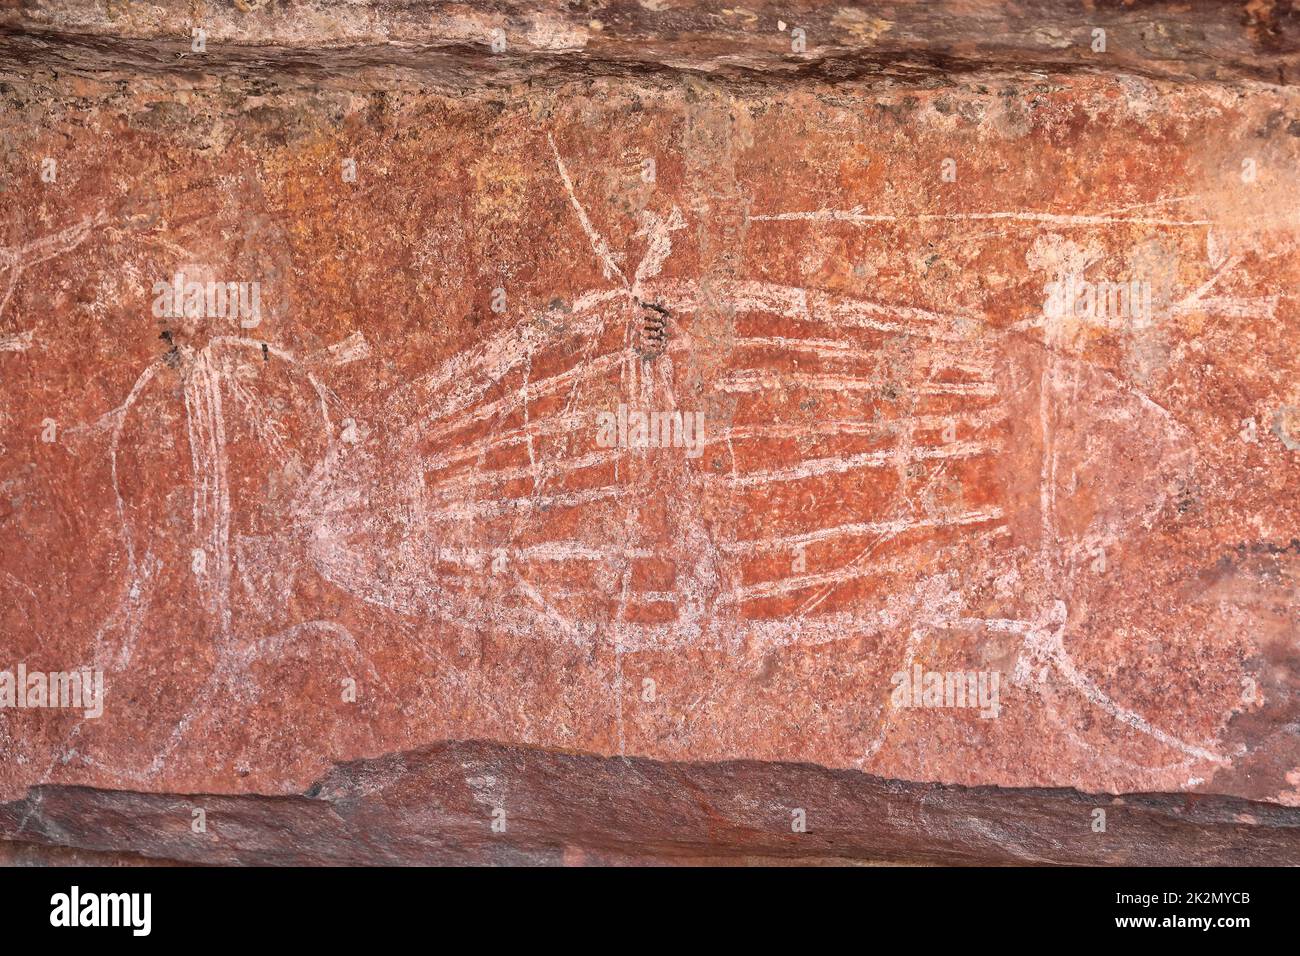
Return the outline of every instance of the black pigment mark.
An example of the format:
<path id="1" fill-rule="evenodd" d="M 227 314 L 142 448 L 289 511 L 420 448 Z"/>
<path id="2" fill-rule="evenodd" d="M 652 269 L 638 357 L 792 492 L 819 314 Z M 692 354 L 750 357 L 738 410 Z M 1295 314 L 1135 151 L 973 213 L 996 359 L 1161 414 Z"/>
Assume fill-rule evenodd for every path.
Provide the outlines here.
<path id="1" fill-rule="evenodd" d="M 638 304 L 646 311 L 642 321 L 641 342 L 638 350 L 644 359 L 653 360 L 665 351 L 669 335 L 669 324 L 670 314 L 666 308 L 657 304 L 638 300 Z"/>
<path id="2" fill-rule="evenodd" d="M 261 343 L 261 349 L 264 361 L 265 362 L 269 362 L 269 349 L 267 343 Z"/>
<path id="3" fill-rule="evenodd" d="M 1300 556 L 1300 538 L 1292 537 L 1289 542 L 1282 544 L 1266 541 L 1242 542 L 1220 556 L 1215 565 L 1215 570 L 1222 574 L 1230 571 L 1236 566 L 1244 565 L 1248 558 L 1266 557 L 1274 559 L 1274 565 L 1279 564 L 1282 557 L 1291 555 Z"/>
<path id="4" fill-rule="evenodd" d="M 158 337 L 169 345 L 169 349 L 164 355 L 162 360 L 171 368 L 175 369 L 180 366 L 181 356 L 178 348 L 174 341 L 170 330 L 164 330 Z"/>
<path id="5" fill-rule="evenodd" d="M 1292 538 L 1288 543 L 1279 545 L 1272 542 L 1261 542 L 1239 543 L 1234 549 L 1240 558 L 1249 555 L 1281 555 L 1291 553 L 1300 555 L 1300 538 Z"/>

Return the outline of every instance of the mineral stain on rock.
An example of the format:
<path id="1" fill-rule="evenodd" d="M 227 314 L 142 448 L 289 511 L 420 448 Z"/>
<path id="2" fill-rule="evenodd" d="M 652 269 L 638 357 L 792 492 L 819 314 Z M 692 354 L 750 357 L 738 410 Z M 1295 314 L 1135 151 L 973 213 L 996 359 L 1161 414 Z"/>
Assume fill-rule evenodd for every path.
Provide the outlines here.
<path id="1" fill-rule="evenodd" d="M 1259 5 L 1064 10 L 1062 3 L 902 5 L 718 12 L 703 4 L 501 5 L 241 4 L 208 12 L 205 50 L 192 48 L 188 13 L 72 1 L 0 11 L 0 128 L 0 671 L 105 673 L 103 716 L 55 707 L 0 706 L 0 831 L 16 853 L 117 853 L 182 862 L 522 862 L 775 859 L 962 862 L 1296 862 L 1297 698 L 1297 241 L 1295 26 Z M 250 828 L 195 855 L 160 822 L 156 841 L 90 823 L 104 809 L 139 823 L 191 793 L 210 794 Z M 256 317 L 217 307 L 153 314 L 154 287 L 178 277 L 258 293 Z M 1096 806 L 1129 808 L 1131 848 L 1065 836 Z M 489 847 L 468 834 L 503 799 L 533 808 L 534 827 Z M 627 805 L 620 824 L 565 817 L 553 781 Z M 827 841 L 795 844 L 778 793 L 806 791 Z M 421 795 L 447 802 L 447 833 L 418 831 Z M 676 779 L 711 794 L 714 824 L 673 796 Z M 997 689 L 996 708 L 963 704 L 964 688 Z M 318 834 L 309 846 L 258 819 Z M 944 816 L 933 828 L 902 825 L 920 813 Z M 350 816 L 320 822 L 347 792 Z M 871 823 L 856 805 L 890 809 Z"/>

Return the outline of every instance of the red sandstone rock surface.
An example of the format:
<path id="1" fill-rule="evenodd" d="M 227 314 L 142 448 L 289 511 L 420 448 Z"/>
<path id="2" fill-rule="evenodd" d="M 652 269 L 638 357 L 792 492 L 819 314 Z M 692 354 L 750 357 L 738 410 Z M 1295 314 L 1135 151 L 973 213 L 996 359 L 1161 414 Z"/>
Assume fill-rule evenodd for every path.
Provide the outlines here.
<path id="1" fill-rule="evenodd" d="M 661 761 L 797 761 L 920 784 L 1215 793 L 1288 808 L 1300 805 L 1297 610 L 1300 395 L 1296 292 L 1300 106 L 1290 85 L 1290 13 L 1198 13 L 1204 38 L 1171 32 L 1164 7 L 1105 12 L 1110 58 L 1090 52 L 1087 15 L 1031 23 L 981 3 L 945 27 L 910 5 L 777 12 L 764 6 L 742 23 L 687 5 L 641 3 L 598 11 L 441 9 L 429 23 L 377 7 L 214 8 L 207 53 L 188 52 L 188 12 L 128 5 L 119 19 L 66 4 L 5 12 L 0 293 L 0 670 L 104 672 L 103 715 L 67 708 L 0 708 L 0 784 L 11 835 L 42 833 L 21 798 L 38 783 L 157 794 L 296 795 L 343 762 L 466 739 Z M 898 706 L 896 674 L 996 674 L 996 706 Z M 68 846 L 202 860 L 125 839 Z M 185 296 L 184 283 L 237 283 L 227 304 Z M 666 427 L 637 448 L 636 414 L 677 413 Z M 494 59 L 484 34 L 501 22 L 511 47 Z M 791 54 L 789 30 L 807 23 L 807 52 Z M 868 844 L 852 857 L 898 859 Z"/>

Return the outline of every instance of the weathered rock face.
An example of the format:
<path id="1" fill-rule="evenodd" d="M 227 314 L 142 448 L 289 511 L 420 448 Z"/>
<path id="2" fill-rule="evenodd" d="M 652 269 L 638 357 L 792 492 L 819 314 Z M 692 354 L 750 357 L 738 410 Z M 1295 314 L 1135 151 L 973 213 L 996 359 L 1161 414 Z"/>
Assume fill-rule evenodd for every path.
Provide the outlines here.
<path id="1" fill-rule="evenodd" d="M 73 825 L 90 800 L 148 815 L 190 793 L 231 794 L 230 812 L 315 820 L 305 789 L 339 763 L 469 738 L 642 761 L 528 757 L 566 767 L 566 793 L 632 793 L 639 774 L 695 779 L 656 761 L 794 761 L 921 784 L 1216 793 L 1266 804 L 1231 809 L 1234 840 L 1263 818 L 1279 821 L 1277 854 L 1293 856 L 1300 778 L 1297 617 L 1300 391 L 1296 304 L 1299 104 L 1289 85 L 1295 29 L 1282 5 L 1068 12 L 978 4 L 707 13 L 700 4 L 512 7 L 324 5 L 204 10 L 208 49 L 191 50 L 188 12 L 130 4 L 115 13 L 68 3 L 5 13 L 0 324 L 0 674 L 103 673 L 103 695 L 81 707 L 0 707 L 0 833 L 43 843 L 191 860 L 296 860 L 290 847 L 193 852 Z M 1004 811 L 1030 832 L 999 850 L 863 830 L 827 809 L 821 826 L 873 834 L 843 856 L 868 859 L 1120 861 L 1105 849 L 1044 851 L 1076 806 L 1082 830 L 1096 798 L 949 790 L 956 814 Z M 743 814 L 713 836 L 654 836 L 653 825 L 583 840 L 546 827 L 481 857 L 537 858 L 565 843 L 652 858 L 681 837 L 695 856 L 797 856 Z M 746 770 L 757 801 L 798 777 L 802 788 L 896 785 L 776 763 Z M 353 861 L 354 833 L 300 858 Z M 386 787 L 430 786 L 390 757 Z M 69 815 L 45 827 L 33 803 L 57 798 Z M 522 772 L 508 798 L 523 806 L 534 775 Z M 443 835 L 445 854 L 478 853 Z"/>

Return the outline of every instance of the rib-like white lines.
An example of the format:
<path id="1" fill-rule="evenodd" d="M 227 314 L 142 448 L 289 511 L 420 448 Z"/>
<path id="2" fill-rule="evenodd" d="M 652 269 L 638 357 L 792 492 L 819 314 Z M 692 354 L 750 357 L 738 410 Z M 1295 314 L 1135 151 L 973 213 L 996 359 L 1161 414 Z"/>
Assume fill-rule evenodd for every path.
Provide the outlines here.
<path id="1" fill-rule="evenodd" d="M 840 474 L 864 468 L 895 466 L 900 452 L 891 450 L 868 452 L 845 457 L 835 457 L 806 460 L 797 465 L 784 468 L 728 475 L 716 476 L 716 480 L 725 482 L 735 487 L 747 487 L 799 480 L 805 478 L 828 474 Z M 915 447 L 908 456 L 909 460 L 929 460 L 971 457 L 995 453 L 1001 449 L 995 442 L 955 442 L 940 446 Z"/>
<path id="2" fill-rule="evenodd" d="M 719 392 L 745 394 L 796 387 L 817 391 L 848 392 L 872 392 L 884 388 L 889 383 L 882 377 L 866 378 L 832 374 L 785 372 L 768 369 L 753 369 L 734 373 L 714 385 Z M 907 386 L 908 391 L 921 395 L 962 395 L 978 397 L 994 397 L 998 394 L 996 384 L 983 382 L 942 383 L 930 382 Z"/>
<path id="3" fill-rule="evenodd" d="M 880 351 L 876 349 L 864 349 L 838 339 L 793 338 L 784 336 L 761 336 L 757 337 L 738 337 L 730 342 L 735 348 L 755 348 L 767 350 L 775 349 L 787 352 L 801 352 L 836 359 L 876 362 L 880 360 Z"/>
<path id="4" fill-rule="evenodd" d="M 474 404 L 486 391 L 517 366 L 523 366 L 532 352 L 528 349 L 498 363 L 489 379 L 478 376 L 467 380 L 465 384 L 455 389 L 451 397 L 436 404 L 422 413 L 414 428 L 408 427 L 410 438 L 426 445 L 436 445 L 439 440 L 461 429 L 522 408 L 525 401 L 536 402 L 539 398 L 561 392 L 566 386 L 572 387 L 616 368 L 634 354 L 629 350 L 616 351 L 582 361 L 559 373 L 529 382 L 523 387 L 493 401 Z M 588 324 L 596 332 L 604 323 L 598 318 Z M 432 377 L 421 385 L 427 388 L 435 383 Z M 447 377 L 440 373 L 436 379 Z M 462 365 L 453 358 L 452 363 Z"/>
<path id="5" fill-rule="evenodd" d="M 947 414 L 918 415 L 876 420 L 821 420 L 788 424 L 779 423 L 729 426 L 710 433 L 706 436 L 706 444 L 728 444 L 734 441 L 761 439 L 801 439 L 816 435 L 875 437 L 904 431 L 941 429 L 953 424 L 962 424 L 972 429 L 985 428 L 1007 420 L 1004 408 L 994 405 L 972 411 L 962 410 Z"/>
<path id="6" fill-rule="evenodd" d="M 485 548 L 439 548 L 435 553 L 436 559 L 441 562 L 453 564 L 469 569 L 482 570 L 502 550 L 511 561 L 534 562 L 559 562 L 574 561 L 595 562 L 654 557 L 654 553 L 651 549 L 638 548 L 596 547 L 580 541 L 550 541 L 518 548 L 489 549 Z"/>
<path id="7" fill-rule="evenodd" d="M 591 412 L 560 414 L 542 419 L 530 419 L 526 424 L 455 447 L 439 454 L 429 455 L 422 459 L 422 467 L 427 471 L 441 470 L 467 460 L 478 458 L 486 454 L 515 445 L 529 443 L 539 438 L 573 430 L 582 424 L 592 422 Z"/>
<path id="8" fill-rule="evenodd" d="M 1123 224 L 1136 225 L 1178 227 L 1214 226 L 1214 220 L 1196 219 L 1173 219 L 1161 217 L 1142 217 L 1109 215 L 1061 214 L 1027 211 L 999 211 L 976 213 L 921 213 L 897 215 L 885 214 L 867 214 L 860 205 L 849 209 L 826 209 L 754 215 L 749 216 L 749 221 L 788 221 L 837 222 L 859 225 L 887 223 L 940 221 L 954 222 L 965 221 L 1007 221 L 1053 225 L 1067 227 Z"/>
<path id="9" fill-rule="evenodd" d="M 821 572 L 813 572 L 741 586 L 723 597 L 722 604 L 736 604 L 762 599 L 775 597 L 811 588 L 832 588 L 845 583 L 891 574 L 905 574 L 915 568 L 915 560 L 899 559 L 885 562 L 877 561 L 866 567 L 852 564 Z"/>
<path id="10" fill-rule="evenodd" d="M 875 366 L 883 362 L 884 356 L 880 347 L 864 348 L 857 344 L 839 339 L 813 338 L 795 338 L 787 336 L 751 336 L 732 339 L 729 343 L 734 348 L 754 348 L 764 350 L 767 355 L 773 352 L 780 354 L 799 353 L 811 355 L 832 361 L 860 362 Z M 945 346 L 932 346 L 919 356 L 933 370 L 943 369 L 971 376 L 982 381 L 992 374 L 992 362 L 970 362 L 970 346 L 961 349 Z"/>
<path id="11" fill-rule="evenodd" d="M 438 481 L 435 491 L 438 499 L 460 496 L 470 489 L 485 484 L 519 479 L 537 476 L 537 462 L 531 462 L 527 465 L 501 468 L 488 471 L 469 471 Z M 571 460 L 549 462 L 546 467 L 548 476 L 571 473 L 613 462 L 624 453 L 621 449 L 601 449 Z"/>
<path id="12" fill-rule="evenodd" d="M 604 327 L 605 319 L 600 307 L 613 301 L 627 298 L 626 290 L 614 289 L 587 293 L 573 303 L 571 317 L 561 323 L 559 312 L 551 323 L 530 323 L 512 327 L 472 350 L 458 354 L 447 360 L 434 372 L 420 379 L 412 386 L 421 414 L 405 428 L 410 435 L 422 434 L 428 425 L 469 407 L 512 371 L 520 368 L 539 347 L 549 342 L 557 332 L 545 325 L 562 326 L 562 334 L 577 338 L 594 336 Z"/>
<path id="13" fill-rule="evenodd" d="M 493 499 L 467 502 L 430 512 L 429 518 L 440 521 L 460 521 L 471 518 L 537 511 L 547 511 L 554 508 L 571 507 L 612 499 L 626 492 L 617 486 L 608 486 L 594 489 L 547 495 L 519 497 L 507 499 Z"/>
<path id="14" fill-rule="evenodd" d="M 594 378 L 619 366 L 630 353 L 616 352 L 603 355 L 554 375 L 533 381 L 516 391 L 511 392 L 501 398 L 461 410 L 456 416 L 423 433 L 431 444 L 436 444 L 438 440 L 458 430 L 522 408 L 526 401 L 535 401 L 539 398 L 558 393 L 575 382 Z"/>
<path id="15" fill-rule="evenodd" d="M 901 518 L 890 521 L 848 523 L 797 534 L 758 539 L 739 540 L 720 544 L 718 548 L 726 554 L 746 555 L 774 551 L 784 551 L 837 538 L 874 535 L 887 535 L 894 537 L 913 530 L 968 526 L 1000 520 L 1004 516 L 1002 508 L 995 507 L 986 509 L 974 509 L 951 517 Z"/>
<path id="16" fill-rule="evenodd" d="M 879 378 L 867 378 L 830 374 L 787 372 L 769 369 L 750 369 L 733 373 L 717 382 L 714 387 L 718 392 L 745 394 L 771 390 L 778 390 L 793 386 L 814 390 L 841 392 L 866 392 L 880 390 L 886 382 Z"/>
<path id="17" fill-rule="evenodd" d="M 917 337 L 940 342 L 964 342 L 969 337 L 960 330 L 961 323 L 974 323 L 980 320 L 975 314 L 942 313 L 914 306 L 874 302 L 867 300 L 841 297 L 832 293 L 757 281 L 719 282 L 713 293 L 737 313 L 766 313 L 797 322 L 827 325 L 836 329 L 854 329 Z M 698 305 L 693 289 L 679 283 L 666 283 L 659 287 L 662 296 L 678 309 L 690 309 Z"/>

